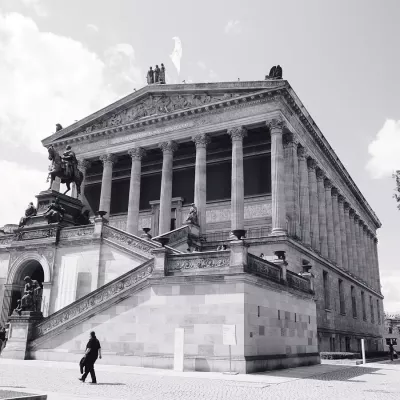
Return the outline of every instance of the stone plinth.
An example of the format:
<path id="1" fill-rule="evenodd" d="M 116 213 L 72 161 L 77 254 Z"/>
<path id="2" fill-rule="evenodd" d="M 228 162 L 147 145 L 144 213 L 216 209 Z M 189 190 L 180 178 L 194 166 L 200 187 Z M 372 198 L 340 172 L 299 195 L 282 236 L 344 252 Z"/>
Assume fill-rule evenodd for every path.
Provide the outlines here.
<path id="1" fill-rule="evenodd" d="M 1 354 L 2 358 L 23 360 L 28 359 L 28 352 L 27 345 L 32 337 L 34 325 L 43 318 L 42 312 L 22 311 L 20 316 L 14 312 L 9 319 L 10 324 L 9 328 L 8 339 L 6 346 Z"/>
<path id="2" fill-rule="evenodd" d="M 21 230 L 35 228 L 39 226 L 47 225 L 48 222 L 44 215 L 46 212 L 50 204 L 58 198 L 60 205 L 65 209 L 64 220 L 58 225 L 61 227 L 72 226 L 76 225 L 75 218 L 79 216 L 82 210 L 83 206 L 81 201 L 53 190 L 49 190 L 40 192 L 37 196 L 37 215 L 28 219 L 25 226 Z"/>
<path id="3" fill-rule="evenodd" d="M 230 267 L 239 268 L 242 272 L 247 264 L 247 258 L 248 248 L 249 246 L 242 240 L 234 240 L 230 242 L 230 248 L 231 252 L 230 259 Z"/>

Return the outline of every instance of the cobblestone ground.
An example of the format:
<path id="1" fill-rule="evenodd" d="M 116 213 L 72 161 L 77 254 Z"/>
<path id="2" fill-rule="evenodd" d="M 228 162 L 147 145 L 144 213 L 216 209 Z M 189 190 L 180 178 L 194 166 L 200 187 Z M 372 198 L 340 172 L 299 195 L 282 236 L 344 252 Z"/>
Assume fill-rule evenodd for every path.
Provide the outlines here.
<path id="1" fill-rule="evenodd" d="M 267 399 L 280 400 L 337 400 L 341 399 L 352 400 L 400 400 L 400 362 L 368 364 L 364 366 L 324 365 L 277 371 L 262 374 L 229 376 L 220 374 L 194 373 L 175 373 L 171 371 L 152 370 L 137 368 L 98 365 L 96 369 L 99 385 L 78 382 L 78 365 L 67 363 L 52 363 L 33 361 L 0 360 L 0 390 L 14 390 L 48 394 L 48 400 L 81 399 L 117 399 L 166 400 L 185 399 L 196 400 L 200 399 L 259 400 Z"/>

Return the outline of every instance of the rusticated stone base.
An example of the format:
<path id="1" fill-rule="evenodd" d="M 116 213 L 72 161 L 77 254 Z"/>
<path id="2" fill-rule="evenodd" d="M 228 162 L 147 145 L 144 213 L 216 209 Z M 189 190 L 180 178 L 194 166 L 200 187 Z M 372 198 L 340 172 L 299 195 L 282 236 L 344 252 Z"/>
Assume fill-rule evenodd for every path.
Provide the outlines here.
<path id="1" fill-rule="evenodd" d="M 32 336 L 33 328 L 34 324 L 42 319 L 43 317 L 41 312 L 22 311 L 20 317 L 17 313 L 12 314 L 9 320 L 10 323 L 7 343 L 1 354 L 1 358 L 16 359 L 23 360 L 28 359 L 27 345 Z"/>

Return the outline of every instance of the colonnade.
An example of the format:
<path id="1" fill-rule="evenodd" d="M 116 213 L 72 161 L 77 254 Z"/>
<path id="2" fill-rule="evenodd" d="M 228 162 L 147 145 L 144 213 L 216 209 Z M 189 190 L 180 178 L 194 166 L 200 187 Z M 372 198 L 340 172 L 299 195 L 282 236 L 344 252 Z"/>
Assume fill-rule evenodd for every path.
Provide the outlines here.
<path id="1" fill-rule="evenodd" d="M 288 234 L 299 239 L 305 244 L 311 247 L 343 269 L 360 278 L 371 287 L 380 292 L 380 283 L 377 250 L 377 238 L 355 209 L 328 177 L 318 162 L 309 156 L 305 148 L 300 145 L 292 134 L 284 134 L 285 157 L 286 203 L 290 205 L 294 196 L 299 205 L 298 210 L 294 207 L 289 207 L 287 212 L 288 222 Z M 298 151 L 293 151 L 294 147 Z"/>
<path id="2" fill-rule="evenodd" d="M 284 134 L 284 122 L 278 118 L 266 122 L 271 134 L 271 174 L 272 226 L 271 235 L 288 235 L 297 238 L 343 269 L 359 277 L 376 290 L 380 291 L 376 237 L 349 202 L 327 177 L 321 166 L 307 154 L 306 149 L 299 144 L 293 134 Z M 232 142 L 231 230 L 244 229 L 244 184 L 243 161 L 243 140 L 247 134 L 246 127 L 238 126 L 227 130 Z M 179 145 L 174 141 L 169 141 L 158 144 L 163 156 L 160 201 L 159 235 L 170 231 L 172 191 L 173 157 Z M 206 232 L 206 152 L 210 137 L 206 134 L 196 134 L 191 140 L 195 143 L 196 151 L 194 197 L 199 219 L 200 233 Z M 132 159 L 127 221 L 127 231 L 132 234 L 138 234 L 141 163 L 147 151 L 139 146 L 127 151 Z M 103 164 L 102 182 L 99 209 L 109 215 L 111 202 L 112 169 L 118 157 L 114 154 L 105 154 L 99 158 Z M 85 161 L 79 164 L 84 175 L 89 164 Z"/>

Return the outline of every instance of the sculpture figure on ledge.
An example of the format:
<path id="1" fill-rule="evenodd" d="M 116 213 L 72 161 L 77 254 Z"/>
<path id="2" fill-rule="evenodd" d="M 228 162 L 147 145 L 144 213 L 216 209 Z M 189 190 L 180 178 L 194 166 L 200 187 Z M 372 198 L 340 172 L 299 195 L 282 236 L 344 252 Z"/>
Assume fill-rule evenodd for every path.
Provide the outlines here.
<path id="1" fill-rule="evenodd" d="M 266 79 L 282 79 L 283 74 L 282 67 L 279 65 L 275 66 L 273 66 L 270 70 L 269 75 L 266 76 Z"/>
<path id="2" fill-rule="evenodd" d="M 44 215 L 47 220 L 49 224 L 62 222 L 62 221 L 64 217 L 65 210 L 59 203 L 59 199 L 57 196 L 56 200 L 53 200 L 51 204 L 49 206 Z"/>
<path id="3" fill-rule="evenodd" d="M 160 79 L 160 75 L 161 71 L 158 65 L 156 65 L 154 72 L 154 81 L 155 83 L 159 83 Z"/>
<path id="4" fill-rule="evenodd" d="M 63 129 L 62 125 L 59 123 L 57 123 L 56 126 L 56 132 L 58 132 Z"/>
<path id="5" fill-rule="evenodd" d="M 36 216 L 37 212 L 37 209 L 34 207 L 33 202 L 30 202 L 27 209 L 25 211 L 25 217 L 20 218 L 19 227 L 23 227 L 32 216 Z"/>
<path id="6" fill-rule="evenodd" d="M 185 222 L 186 223 L 188 224 L 199 225 L 198 223 L 198 219 L 197 208 L 194 203 L 192 203 L 190 208 L 189 213 Z"/>
<path id="7" fill-rule="evenodd" d="M 41 301 L 41 288 L 39 282 L 35 280 L 32 280 L 28 275 L 24 279 L 25 283 L 24 294 L 21 299 L 17 301 L 17 306 L 14 311 L 21 315 L 21 311 L 40 311 Z"/>
<path id="8" fill-rule="evenodd" d="M 151 66 L 147 74 L 147 84 L 153 84 L 154 82 L 154 72 L 152 68 Z"/>
<path id="9" fill-rule="evenodd" d="M 163 63 L 161 63 L 160 78 L 160 80 L 159 80 L 161 84 L 165 84 L 166 83 L 165 76 L 165 68 Z"/>
<path id="10" fill-rule="evenodd" d="M 90 212 L 89 210 L 86 210 L 81 213 L 75 218 L 75 223 L 79 225 L 86 225 L 90 224 L 90 220 L 89 216 Z"/>
<path id="11" fill-rule="evenodd" d="M 61 179 L 61 183 L 65 183 L 68 189 L 63 193 L 65 194 L 71 190 L 70 184 L 74 182 L 76 186 L 78 197 L 81 192 L 80 190 L 83 179 L 83 174 L 78 168 L 78 162 L 74 153 L 69 145 L 68 145 L 62 157 L 61 157 L 52 145 L 48 147 L 49 158 L 52 162 L 49 173 L 48 180 L 50 179 L 50 185 L 49 190 L 51 189 L 55 178 L 58 177 Z"/>

